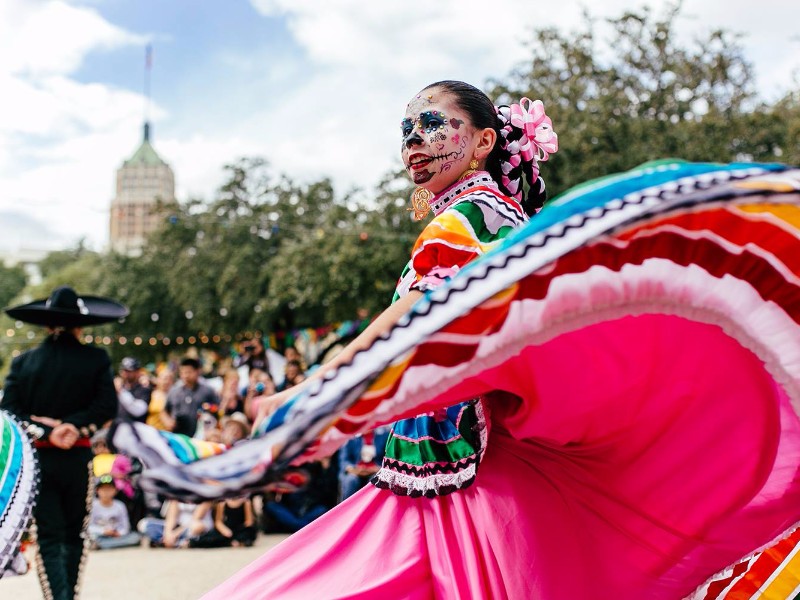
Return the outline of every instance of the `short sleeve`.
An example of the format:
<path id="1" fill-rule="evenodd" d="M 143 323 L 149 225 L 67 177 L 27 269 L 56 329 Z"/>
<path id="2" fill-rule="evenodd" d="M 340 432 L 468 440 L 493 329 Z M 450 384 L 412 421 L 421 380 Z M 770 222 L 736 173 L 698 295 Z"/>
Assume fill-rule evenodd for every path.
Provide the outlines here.
<path id="1" fill-rule="evenodd" d="M 416 274 L 416 278 L 411 284 L 409 289 L 424 292 L 436 288 L 453 276 L 465 265 L 485 251 L 485 246 L 479 239 L 480 227 L 470 218 L 468 202 L 460 203 L 457 210 L 447 210 L 434 218 L 425 228 L 417 240 L 412 252 L 411 265 Z"/>

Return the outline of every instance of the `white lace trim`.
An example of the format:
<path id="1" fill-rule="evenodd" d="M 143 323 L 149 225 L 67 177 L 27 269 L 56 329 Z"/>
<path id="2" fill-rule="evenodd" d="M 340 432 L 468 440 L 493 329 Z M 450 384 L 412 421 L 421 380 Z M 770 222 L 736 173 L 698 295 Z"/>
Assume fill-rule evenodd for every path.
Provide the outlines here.
<path id="1" fill-rule="evenodd" d="M 483 171 L 480 171 L 456 185 L 439 196 L 429 203 L 431 209 L 436 216 L 442 212 L 461 194 L 477 186 L 484 185 L 488 185 L 496 188 L 497 185 L 489 174 Z"/>
<path id="2" fill-rule="evenodd" d="M 385 485 L 389 490 L 398 495 L 413 495 L 412 492 L 418 492 L 422 495 L 440 495 L 440 488 L 447 486 L 453 486 L 457 489 L 461 489 L 474 480 L 477 470 L 477 463 L 471 463 L 468 467 L 456 473 L 448 474 L 436 474 L 425 477 L 418 477 L 401 473 L 384 468 L 380 469 L 374 477 Z"/>
<path id="3" fill-rule="evenodd" d="M 479 463 L 482 461 L 488 444 L 488 440 L 490 425 L 489 415 L 490 409 L 483 396 L 480 396 L 475 403 L 475 408 L 477 420 L 478 436 L 479 434 L 480 446 L 478 453 Z"/>

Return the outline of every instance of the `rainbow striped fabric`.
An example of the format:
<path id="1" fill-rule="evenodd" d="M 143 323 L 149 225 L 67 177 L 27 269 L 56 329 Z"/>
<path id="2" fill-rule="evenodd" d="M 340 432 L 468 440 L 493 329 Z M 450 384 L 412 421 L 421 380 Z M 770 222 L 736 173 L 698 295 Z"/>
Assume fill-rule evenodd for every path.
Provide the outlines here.
<path id="1" fill-rule="evenodd" d="M 18 422 L 7 412 L 0 410 L 0 578 L 14 570 L 10 568 L 19 551 L 21 539 L 30 522 L 38 488 L 38 464 L 31 444 L 26 434 L 22 431 Z"/>
<path id="2" fill-rule="evenodd" d="M 197 439 L 181 434 L 177 434 L 157 429 L 149 426 L 138 428 L 132 428 L 124 421 L 115 425 L 111 432 L 116 446 L 121 449 L 132 447 L 139 449 L 132 455 L 140 455 L 144 449 L 148 449 L 143 458 L 146 464 L 159 464 L 164 463 L 176 466 L 190 464 L 202 459 L 206 459 L 224 453 L 226 448 L 224 444 Z"/>
<path id="3" fill-rule="evenodd" d="M 188 464 L 198 460 L 221 454 L 225 451 L 225 444 L 210 442 L 189 437 L 181 434 L 174 434 L 164 431 L 160 431 L 160 435 L 164 438 L 172 451 L 182 464 Z"/>
<path id="4" fill-rule="evenodd" d="M 142 479 L 147 488 L 191 499 L 215 498 L 263 488 L 287 465 L 330 454 L 349 437 L 393 421 L 452 406 L 453 400 L 488 393 L 487 374 L 501 372 L 525 351 L 575 331 L 634 315 L 667 315 L 719 328 L 758 359 L 791 408 L 781 414 L 781 428 L 799 427 L 800 393 L 800 170 L 781 165 L 692 163 L 663 161 L 582 185 L 554 200 L 526 225 L 508 236 L 499 246 L 461 269 L 450 281 L 428 293 L 391 331 L 340 369 L 303 391 L 273 414 L 257 437 L 219 456 L 185 465 L 177 460 L 154 460 Z M 742 530 L 735 531 L 737 554 L 708 572 L 692 572 L 679 580 L 700 588 L 688 598 L 788 598 L 797 595 L 796 527 L 800 520 L 800 467 L 793 441 L 775 445 L 775 464 L 781 468 L 758 485 L 770 485 L 769 491 L 753 496 L 780 506 L 783 532 L 776 531 L 765 548 L 762 533 L 751 549 L 740 552 Z M 690 573 L 692 565 L 718 562 L 709 553 L 700 557 L 688 552 L 674 561 L 675 572 Z M 771 469 L 770 456 L 764 456 L 764 469 Z M 149 452 L 132 444 L 128 451 Z M 509 380 L 521 374 L 509 371 Z"/>
<path id="5" fill-rule="evenodd" d="M 712 578 L 695 592 L 689 600 L 747 600 L 751 599 L 774 600 L 794 600 L 800 597 L 800 529 L 795 529 L 792 533 L 766 548 L 738 562 Z"/>

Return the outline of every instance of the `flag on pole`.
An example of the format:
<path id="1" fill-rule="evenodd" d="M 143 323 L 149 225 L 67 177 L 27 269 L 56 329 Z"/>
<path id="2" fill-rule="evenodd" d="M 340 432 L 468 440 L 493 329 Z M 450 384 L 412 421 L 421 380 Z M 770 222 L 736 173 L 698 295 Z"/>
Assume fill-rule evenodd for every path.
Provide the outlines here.
<path id="1" fill-rule="evenodd" d="M 148 44 L 146 47 L 145 66 L 147 70 L 150 70 L 152 66 L 152 45 Z"/>

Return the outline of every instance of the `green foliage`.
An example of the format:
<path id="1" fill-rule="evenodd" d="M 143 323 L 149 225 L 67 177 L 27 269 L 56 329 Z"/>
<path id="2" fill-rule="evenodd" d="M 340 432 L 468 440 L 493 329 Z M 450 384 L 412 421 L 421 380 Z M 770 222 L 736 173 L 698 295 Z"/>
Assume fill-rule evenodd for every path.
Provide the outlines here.
<path id="1" fill-rule="evenodd" d="M 532 32 L 531 59 L 514 71 L 506 81 L 493 81 L 490 95 L 512 102 L 523 96 L 542 99 L 558 133 L 560 151 L 542 170 L 551 192 L 560 192 L 578 183 L 610 173 L 623 171 L 654 158 L 677 157 L 695 161 L 774 160 L 781 154 L 784 160 L 793 138 L 780 132 L 776 110 L 756 103 L 753 93 L 752 71 L 736 35 L 718 29 L 686 46 L 677 42 L 679 8 L 675 5 L 659 17 L 646 9 L 600 23 L 587 16 L 582 30 L 567 34 L 550 28 Z M 605 40 L 598 32 L 604 26 L 611 31 L 611 40 Z"/>
<path id="2" fill-rule="evenodd" d="M 112 347 L 115 361 L 127 353 L 147 360 L 170 349 L 159 342 L 155 349 L 147 341 L 156 334 L 172 339 L 205 333 L 233 336 L 244 331 L 271 331 L 313 326 L 355 318 L 359 307 L 376 313 L 389 304 L 396 279 L 421 228 L 406 209 L 410 186 L 403 173 L 390 173 L 377 188 L 375 199 L 366 203 L 351 196 L 338 197 L 327 178 L 300 185 L 286 177 L 273 175 L 264 160 L 248 157 L 225 167 L 228 177 L 212 202 L 193 199 L 185 203 L 159 205 L 160 224 L 140 257 L 72 251 L 61 252 L 46 258 L 49 265 L 61 264 L 38 287 L 27 290 L 31 296 L 46 296 L 55 286 L 68 283 L 80 291 L 119 299 L 130 307 L 131 315 L 121 323 L 86 331 L 102 335 L 110 330 L 130 340 L 126 347 Z M 139 346 L 129 344 L 137 335 L 145 339 Z M 14 338 L 27 340 L 27 327 Z"/>
<path id="3" fill-rule="evenodd" d="M 56 252 L 49 255 L 42 261 L 51 267 L 48 271 L 49 275 L 38 285 L 29 285 L 18 291 L 14 296 L 15 303 L 47 297 L 53 289 L 62 285 L 70 285 L 78 291 L 92 295 L 97 295 L 106 272 L 105 262 L 108 258 L 90 251 L 76 249 Z M 14 352 L 23 351 L 38 344 L 46 334 L 44 328 L 15 322 L 4 313 L 0 317 L 0 364 L 7 367 Z M 14 335 L 8 336 L 6 331 L 12 331 Z M 109 326 L 107 325 L 102 328 L 107 331 Z M 59 267 L 52 267 L 58 263 Z"/>
<path id="4" fill-rule="evenodd" d="M 270 312 L 283 318 L 281 325 L 286 329 L 302 323 L 325 323 L 353 318 L 357 308 L 363 308 L 374 314 L 384 309 L 391 299 L 399 272 L 407 260 L 414 241 L 421 231 L 422 224 L 413 222 L 407 209 L 411 186 L 403 173 L 390 173 L 380 182 L 370 206 L 346 203 L 335 205 L 329 217 L 315 223 L 305 236 L 290 240 L 272 260 L 274 291 L 263 303 Z"/>
<path id="5" fill-rule="evenodd" d="M 47 278 L 64 269 L 76 261 L 86 256 L 97 254 L 86 248 L 84 240 L 80 240 L 74 248 L 51 252 L 39 263 L 39 269 L 43 278 Z"/>
<path id="6" fill-rule="evenodd" d="M 25 270 L 19 266 L 6 267 L 0 262 L 0 307 L 8 306 L 11 300 L 19 294 L 25 286 L 26 280 Z"/>

